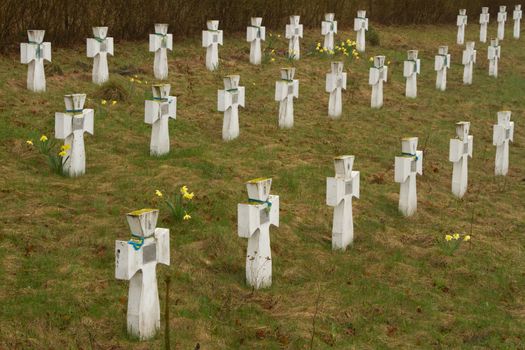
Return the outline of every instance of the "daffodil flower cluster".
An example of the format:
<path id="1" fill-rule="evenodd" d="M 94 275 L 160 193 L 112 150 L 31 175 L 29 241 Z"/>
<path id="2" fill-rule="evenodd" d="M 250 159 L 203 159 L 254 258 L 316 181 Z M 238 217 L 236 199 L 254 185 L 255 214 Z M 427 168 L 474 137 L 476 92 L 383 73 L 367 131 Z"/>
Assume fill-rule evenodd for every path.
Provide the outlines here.
<path id="1" fill-rule="evenodd" d="M 162 198 L 169 210 L 171 215 L 176 222 L 187 221 L 193 217 L 189 213 L 193 207 L 192 202 L 195 195 L 194 192 L 190 192 L 187 186 L 184 185 L 180 188 L 179 193 L 174 194 L 174 199 L 166 198 L 163 193 L 160 189 L 155 190 L 155 194 L 158 198 Z"/>
<path id="2" fill-rule="evenodd" d="M 459 240 L 461 237 L 461 235 L 457 233 L 456 233 L 452 235 L 449 234 L 445 235 L 445 241 L 449 242 L 453 240 Z M 465 235 L 462 240 L 466 242 L 471 240 L 471 236 L 469 235 Z"/>
<path id="3" fill-rule="evenodd" d="M 356 42 L 349 39 L 345 41 L 341 41 L 338 45 L 335 46 L 333 50 L 322 47 L 320 42 L 317 43 L 315 49 L 318 53 L 322 54 L 326 54 L 330 56 L 333 56 L 337 54 L 341 54 L 347 57 L 357 60 L 361 59 L 359 53 L 356 48 Z"/>
<path id="4" fill-rule="evenodd" d="M 448 255 L 453 255 L 456 250 L 458 250 L 462 243 L 468 242 L 471 241 L 471 236 L 467 234 L 462 236 L 458 233 L 453 233 L 455 234 L 446 234 L 444 237 L 444 241 L 442 241 L 441 245 L 444 252 Z"/>
<path id="5" fill-rule="evenodd" d="M 71 145 L 62 145 L 59 152 L 52 150 L 55 149 L 55 143 L 49 140 L 45 134 L 42 134 L 39 139 L 39 141 L 36 145 L 36 149 L 43 155 L 47 158 L 47 162 L 52 170 L 54 172 L 62 176 L 66 175 L 64 171 L 64 164 L 68 159 L 67 155 L 67 151 L 70 149 Z M 26 144 L 30 147 L 35 146 L 34 141 L 30 139 L 26 140 Z"/>

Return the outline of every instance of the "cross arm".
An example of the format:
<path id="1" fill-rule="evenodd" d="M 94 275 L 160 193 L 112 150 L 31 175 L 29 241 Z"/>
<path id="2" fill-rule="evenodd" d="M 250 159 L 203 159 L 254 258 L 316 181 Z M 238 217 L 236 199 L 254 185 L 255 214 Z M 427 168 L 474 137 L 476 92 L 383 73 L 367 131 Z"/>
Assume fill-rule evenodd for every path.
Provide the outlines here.
<path id="1" fill-rule="evenodd" d="M 143 257 L 142 256 L 142 249 L 136 250 L 126 241 L 121 241 L 117 240 L 115 243 L 115 275 L 116 279 L 125 280 L 129 280 L 141 269 Z"/>
<path id="2" fill-rule="evenodd" d="M 160 110 L 160 106 L 158 102 L 150 100 L 146 100 L 145 103 L 145 107 L 144 122 L 147 124 L 151 125 L 155 123 L 159 118 Z"/>
<path id="3" fill-rule="evenodd" d="M 163 264 L 169 266 L 170 264 L 170 234 L 169 229 L 163 228 L 156 228 L 154 233 L 156 241 L 157 257 L 157 263 Z"/>
<path id="4" fill-rule="evenodd" d="M 72 115 L 65 113 L 64 113 L 59 112 L 55 113 L 55 138 L 60 139 L 64 139 L 71 135 L 73 131 L 72 126 Z"/>
<path id="5" fill-rule="evenodd" d="M 84 123 L 83 121 L 84 132 L 87 132 L 92 135 L 94 134 L 94 110 L 92 109 L 85 109 L 84 108 L 83 113 Z"/>

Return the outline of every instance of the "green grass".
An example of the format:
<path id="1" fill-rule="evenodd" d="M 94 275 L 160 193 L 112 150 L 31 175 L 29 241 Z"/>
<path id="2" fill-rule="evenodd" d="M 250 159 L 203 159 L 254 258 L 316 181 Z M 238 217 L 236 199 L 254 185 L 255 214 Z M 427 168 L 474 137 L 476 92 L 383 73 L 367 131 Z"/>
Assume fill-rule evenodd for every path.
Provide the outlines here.
<path id="1" fill-rule="evenodd" d="M 147 43 L 116 42 L 116 57 L 110 58 L 111 84 L 100 88 L 91 83 L 91 61 L 84 56 L 85 47 L 53 50 L 54 75 L 47 77 L 48 92 L 36 95 L 25 90 L 26 69 L 15 54 L 0 57 L 0 184 L 3 209 L 0 236 L 0 349 L 163 349 L 163 335 L 143 344 L 126 335 L 126 303 L 128 283 L 114 279 L 114 240 L 130 237 L 124 214 L 135 209 L 160 205 L 154 194 L 156 188 L 171 194 L 185 183 L 196 195 L 192 221 L 174 224 L 162 205 L 159 226 L 171 229 L 171 267 L 158 266 L 159 290 L 163 311 L 166 275 L 172 275 L 171 326 L 172 345 L 177 349 L 226 349 L 309 349 L 314 328 L 313 349 L 378 349 L 523 348 L 525 343 L 524 254 L 525 236 L 525 170 L 523 125 L 525 85 L 524 42 L 506 38 L 503 43 L 500 79 L 489 78 L 485 45 L 477 44 L 478 56 L 473 86 L 462 86 L 461 48 L 455 45 L 455 26 L 430 26 L 392 27 L 377 26 L 382 46 L 369 46 L 363 59 L 346 65 L 350 90 L 344 93 L 343 119 L 334 121 L 327 117 L 328 95 L 323 91 L 330 60 L 306 53 L 321 39 L 317 30 L 308 31 L 302 43 L 304 57 L 296 64 L 301 93 L 295 105 L 295 124 L 292 130 L 280 130 L 277 125 L 278 104 L 273 101 L 274 85 L 285 62 L 286 41 L 276 40 L 277 61 L 257 68 L 248 64 L 248 45 L 241 34 L 226 37 L 224 47 L 220 48 L 221 73 L 207 72 L 198 37 L 178 42 L 169 57 L 172 91 L 178 98 L 177 121 L 170 121 L 171 153 L 157 160 L 149 156 L 150 127 L 143 123 L 144 96 L 149 92 L 145 83 L 130 85 L 128 71 L 136 72 L 140 81 L 151 83 L 153 55 L 147 52 Z M 87 174 L 73 180 L 52 174 L 41 157 L 24 143 L 27 138 L 36 141 L 41 133 L 53 136 L 54 112 L 63 110 L 63 94 L 82 91 L 88 95 L 87 108 L 97 108 L 101 99 L 125 92 L 110 112 L 95 114 L 95 136 L 86 135 Z M 271 229 L 274 283 L 271 289 L 254 292 L 244 282 L 245 241 L 236 234 L 236 204 L 246 199 L 245 180 L 263 176 L 273 177 L 272 193 L 281 195 L 281 227 Z M 345 253 L 330 251 L 332 209 L 325 205 L 325 178 L 334 174 L 332 157 L 343 154 L 355 154 L 355 169 L 361 171 L 361 199 L 354 200 L 355 244 Z M 418 177 L 418 215 L 405 219 L 397 211 L 399 185 L 393 182 L 394 156 L 400 152 L 400 138 L 417 135 L 425 152 L 423 176 Z M 453 198 L 450 188 L 452 166 L 448 160 L 449 139 L 455 136 L 455 121 L 471 120 L 475 154 L 469 165 L 469 190 L 463 200 Z M 222 74 L 240 73 L 242 86 L 246 86 L 246 108 L 240 111 L 240 138 L 225 144 L 221 138 L 222 114 L 216 111 L 217 89 L 222 88 Z M 516 126 L 515 139 L 510 150 L 510 173 L 505 179 L 493 177 L 495 149 L 492 145 L 492 127 L 498 110 L 511 109 Z M 383 53 L 391 63 L 389 82 L 385 87 L 385 107 L 379 111 L 369 109 L 368 57 Z M 402 66 L 406 49 L 419 48 L 422 62 L 418 99 L 405 99 Z M 449 43 L 453 59 L 447 92 L 436 92 L 433 59 L 439 45 Z M 446 232 L 470 233 L 473 240 L 448 257 L 440 245 Z M 466 39 L 478 39 L 478 26 L 470 25 Z M 354 38 L 354 32 L 345 31 L 338 38 Z"/>

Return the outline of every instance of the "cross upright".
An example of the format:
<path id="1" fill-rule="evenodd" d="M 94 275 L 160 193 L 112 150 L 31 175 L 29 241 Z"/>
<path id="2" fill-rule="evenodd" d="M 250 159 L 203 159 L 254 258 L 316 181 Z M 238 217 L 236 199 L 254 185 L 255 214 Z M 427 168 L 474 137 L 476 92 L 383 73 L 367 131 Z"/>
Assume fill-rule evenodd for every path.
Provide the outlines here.
<path id="1" fill-rule="evenodd" d="M 475 49 L 475 44 L 474 40 L 466 43 L 465 51 L 463 51 L 462 62 L 464 66 L 463 82 L 467 85 L 471 85 L 473 78 L 473 69 L 476 62 L 477 52 Z"/>
<path id="2" fill-rule="evenodd" d="M 247 42 L 250 42 L 250 63 L 256 65 L 261 64 L 261 52 L 262 54 L 261 45 L 261 41 L 265 41 L 265 27 L 261 26 L 262 22 L 262 17 L 251 17 L 251 25 L 247 27 Z"/>
<path id="3" fill-rule="evenodd" d="M 457 44 L 459 45 L 464 45 L 465 28 L 467 24 L 467 20 L 468 18 L 466 14 L 466 9 L 461 9 L 459 10 L 459 14 L 457 17 L 457 24 L 458 28 L 457 39 Z"/>
<path id="4" fill-rule="evenodd" d="M 92 27 L 94 38 L 87 38 L 87 57 L 94 58 L 94 62 L 92 74 L 92 81 L 96 84 L 102 84 L 109 80 L 109 75 L 107 55 L 114 55 L 113 37 L 107 37 L 108 27 Z"/>
<path id="5" fill-rule="evenodd" d="M 325 20 L 321 23 L 321 33 L 324 37 L 324 44 L 323 48 L 327 50 L 334 50 L 334 44 L 335 36 L 337 33 L 337 21 L 334 21 L 335 17 L 335 13 L 326 13 L 324 16 Z"/>
<path id="6" fill-rule="evenodd" d="M 238 75 L 228 75 L 223 79 L 224 83 L 224 90 L 218 90 L 218 111 L 224 112 L 223 126 L 222 133 L 223 140 L 227 141 L 235 139 L 239 136 L 239 115 L 238 110 L 239 106 L 244 107 L 245 105 L 245 87 L 239 86 L 240 76 Z"/>
<path id="7" fill-rule="evenodd" d="M 44 60 L 51 62 L 51 42 L 43 42 L 45 30 L 27 30 L 28 38 L 28 43 L 20 43 L 21 63 L 28 65 L 27 84 L 27 89 L 36 92 L 42 92 L 46 90 L 46 83 L 44 67 Z"/>
<path id="8" fill-rule="evenodd" d="M 489 7 L 482 7 L 482 13 L 480 14 L 480 18 L 479 22 L 480 24 L 480 42 L 486 43 L 487 39 L 487 29 L 490 19 Z"/>
<path id="9" fill-rule="evenodd" d="M 504 39 L 505 29 L 505 25 L 507 18 L 506 6 L 500 6 L 499 8 L 499 12 L 497 18 L 498 25 L 497 32 L 497 36 L 498 40 L 502 40 Z"/>
<path id="10" fill-rule="evenodd" d="M 440 46 L 438 50 L 438 55 L 435 56 L 435 70 L 437 73 L 436 83 L 436 87 L 438 90 L 445 91 L 447 83 L 447 70 L 450 69 L 451 60 L 451 56 L 448 52 L 448 46 Z"/>
<path id="11" fill-rule="evenodd" d="M 281 68 L 280 73 L 281 79 L 276 82 L 275 101 L 279 101 L 279 117 L 278 119 L 280 128 L 289 128 L 293 127 L 294 121 L 294 98 L 298 98 L 299 94 L 299 81 L 294 78 L 295 72 L 295 68 Z"/>
<path id="12" fill-rule="evenodd" d="M 450 140 L 450 148 L 449 159 L 453 164 L 452 187 L 452 192 L 456 197 L 461 198 L 464 196 L 468 186 L 468 157 L 472 158 L 473 150 L 473 136 L 469 134 L 470 122 L 460 122 L 456 124 L 456 138 Z"/>
<path id="13" fill-rule="evenodd" d="M 366 10 L 357 10 L 357 16 L 354 20 L 354 31 L 356 31 L 356 47 L 357 51 L 361 52 L 365 51 L 366 40 L 365 39 L 366 31 L 368 31 L 368 18 L 366 18 Z"/>
<path id="14" fill-rule="evenodd" d="M 326 90 L 330 95 L 329 99 L 328 114 L 332 119 L 337 119 L 341 116 L 342 112 L 342 89 L 347 90 L 347 73 L 343 71 L 344 69 L 343 62 L 331 62 L 331 72 L 326 75 Z"/>
<path id="15" fill-rule="evenodd" d="M 353 243 L 353 225 L 352 202 L 353 197 L 359 198 L 360 192 L 360 173 L 357 171 L 353 171 L 354 155 L 346 155 L 334 158 L 335 172 L 335 177 L 331 177 L 327 178 L 327 193 L 326 202 L 328 206 L 335 207 L 333 217 L 332 240 L 332 250 L 345 250 L 349 244 Z"/>
<path id="16" fill-rule="evenodd" d="M 94 130 L 94 109 L 84 109 L 86 94 L 72 94 L 70 95 L 65 95 L 64 98 L 66 109 L 65 113 L 59 112 L 55 113 L 55 138 L 64 140 L 66 156 L 62 157 L 63 165 L 65 173 L 72 177 L 82 176 L 85 172 L 85 157 L 84 132 L 87 132 L 93 136 Z"/>
<path id="17" fill-rule="evenodd" d="M 170 149 L 169 126 L 169 119 L 176 119 L 177 98 L 169 95 L 171 86 L 168 84 L 157 84 L 152 86 L 153 99 L 145 101 L 145 123 L 153 126 L 152 129 L 150 147 L 150 154 L 153 156 L 160 156 L 169 153 Z"/>
<path id="18" fill-rule="evenodd" d="M 369 83 L 372 87 L 371 102 L 371 108 L 381 108 L 383 105 L 383 83 L 387 82 L 388 74 L 388 66 L 384 66 L 385 60 L 385 56 L 375 56 L 373 59 L 373 65 L 369 71 Z"/>
<path id="19" fill-rule="evenodd" d="M 208 70 L 213 71 L 217 69 L 219 65 L 218 50 L 218 45 L 223 45 L 223 31 L 218 29 L 219 25 L 219 20 L 208 20 L 207 23 L 207 30 L 202 32 L 202 46 L 206 48 L 206 66 Z"/>
<path id="20" fill-rule="evenodd" d="M 395 157 L 395 182 L 400 184 L 399 210 L 406 217 L 413 215 L 417 209 L 417 197 L 416 176 L 417 174 L 422 175 L 423 171 L 423 152 L 417 150 L 418 137 L 402 138 L 402 151 L 401 155 Z"/>
<path id="21" fill-rule="evenodd" d="M 279 196 L 275 195 L 270 195 L 270 191 L 272 182 L 272 178 L 259 178 L 247 182 L 248 202 L 238 204 L 238 235 L 242 238 L 248 238 L 248 244 L 246 258 L 246 279 L 248 284 L 256 289 L 263 288 L 271 286 L 272 280 L 272 260 L 270 244 L 270 225 L 279 226 Z"/>
<path id="22" fill-rule="evenodd" d="M 300 39 L 303 38 L 303 26 L 300 22 L 300 16 L 296 15 L 292 15 L 294 16 L 290 16 L 290 24 L 286 24 L 286 31 L 285 35 L 286 39 L 289 39 L 289 51 L 288 55 L 291 59 L 298 60 L 300 59 Z"/>
<path id="23" fill-rule="evenodd" d="M 161 80 L 167 79 L 168 73 L 167 50 L 173 50 L 173 39 L 172 34 L 167 34 L 168 28 L 168 24 L 155 24 L 155 33 L 149 35 L 149 52 L 155 52 L 154 67 L 154 75 L 156 79 Z"/>
<path id="24" fill-rule="evenodd" d="M 420 73 L 420 69 L 421 65 L 420 60 L 418 57 L 418 50 L 409 50 L 407 53 L 407 59 L 404 63 L 404 76 L 406 79 L 406 86 L 405 93 L 406 97 L 411 98 L 417 98 L 417 77 Z"/>
<path id="25" fill-rule="evenodd" d="M 142 209 L 127 214 L 127 219 L 131 232 L 132 238 L 128 241 L 116 240 L 115 245 L 115 278 L 119 280 L 130 280 L 127 313 L 127 329 L 129 334 L 142 340 L 146 340 L 152 338 L 160 327 L 160 311 L 156 271 L 157 264 L 170 265 L 170 240 L 169 229 L 163 228 L 156 228 L 159 211 L 155 209 Z"/>
<path id="26" fill-rule="evenodd" d="M 514 26 L 513 35 L 515 39 L 519 39 L 520 37 L 520 21 L 521 23 L 522 15 L 521 4 L 516 4 L 513 13 Z"/>
<path id="27" fill-rule="evenodd" d="M 499 41 L 496 37 L 496 39 L 491 39 L 491 43 L 489 47 L 488 48 L 489 72 L 489 76 L 492 76 L 496 78 L 498 77 L 498 71 L 499 61 L 501 54 L 501 46 L 499 45 Z"/>
<path id="28" fill-rule="evenodd" d="M 493 145 L 496 146 L 495 169 L 495 175 L 507 176 L 509 165 L 509 152 L 510 142 L 513 142 L 514 128 L 514 122 L 510 121 L 511 117 L 511 111 L 501 111 L 497 113 L 498 124 L 493 126 Z"/>

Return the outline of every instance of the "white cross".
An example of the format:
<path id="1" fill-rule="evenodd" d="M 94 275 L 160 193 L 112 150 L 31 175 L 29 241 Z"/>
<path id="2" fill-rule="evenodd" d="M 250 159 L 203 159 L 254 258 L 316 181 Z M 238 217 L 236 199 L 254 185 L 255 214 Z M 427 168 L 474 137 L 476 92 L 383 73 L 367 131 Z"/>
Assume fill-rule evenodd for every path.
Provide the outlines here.
<path id="1" fill-rule="evenodd" d="M 436 83 L 436 87 L 438 90 L 445 91 L 447 83 L 447 70 L 450 69 L 451 61 L 451 56 L 448 52 L 448 46 L 440 46 L 438 50 L 438 55 L 435 56 L 435 70 L 437 73 Z"/>
<path id="2" fill-rule="evenodd" d="M 322 21 L 321 28 L 321 33 L 324 37 L 324 44 L 323 48 L 327 50 L 334 50 L 334 40 L 337 33 L 337 21 L 334 21 L 335 17 L 335 13 L 328 13 L 324 15 L 325 21 Z"/>
<path id="3" fill-rule="evenodd" d="M 219 24 L 219 20 L 211 20 L 207 22 L 207 30 L 202 32 L 202 46 L 206 48 L 206 66 L 208 70 L 213 71 L 217 69 L 219 65 L 218 50 L 218 45 L 223 45 L 223 30 L 218 30 Z"/>
<path id="4" fill-rule="evenodd" d="M 410 50 L 407 54 L 408 60 L 404 61 L 404 76 L 406 79 L 406 89 L 405 93 L 406 97 L 413 98 L 417 98 L 417 75 L 420 74 L 420 68 L 421 66 L 420 59 L 418 59 L 418 50 Z"/>
<path id="5" fill-rule="evenodd" d="M 92 79 L 95 84 L 102 84 L 109 80 L 109 74 L 107 56 L 108 54 L 112 56 L 114 55 L 113 37 L 107 37 L 108 27 L 93 27 L 93 32 L 94 38 L 87 38 L 87 57 L 94 58 L 94 63 L 92 75 Z"/>
<path id="6" fill-rule="evenodd" d="M 239 117 L 238 110 L 239 106 L 244 107 L 245 105 L 245 87 L 239 86 L 240 76 L 238 75 L 229 75 L 224 78 L 224 90 L 218 90 L 218 111 L 224 112 L 223 126 L 222 133 L 223 140 L 228 141 L 237 138 L 239 135 Z"/>
<path id="7" fill-rule="evenodd" d="M 145 100 L 145 123 L 151 125 L 152 125 L 152 130 L 150 146 L 150 154 L 154 156 L 160 156 L 169 153 L 170 148 L 169 129 L 169 119 L 176 119 L 177 98 L 173 96 L 169 96 L 171 85 L 167 84 L 152 85 L 153 100 Z"/>
<path id="8" fill-rule="evenodd" d="M 518 4 L 516 6 L 515 4 L 515 9 L 513 13 L 514 24 L 514 28 L 513 35 L 515 39 L 519 39 L 520 37 L 520 30 L 521 32 L 520 24 L 522 17 L 522 13 L 521 6 L 522 5 Z"/>
<path id="9" fill-rule="evenodd" d="M 279 226 L 279 196 L 270 194 L 272 179 L 255 179 L 247 182 L 248 200 L 248 204 L 238 204 L 238 236 L 244 238 L 248 238 L 248 243 L 246 259 L 246 279 L 248 284 L 256 289 L 263 288 L 271 286 L 272 280 L 272 258 L 271 254 L 269 229 L 270 225 Z"/>
<path id="10" fill-rule="evenodd" d="M 467 20 L 466 9 L 461 9 L 459 10 L 459 14 L 457 17 L 457 24 L 458 28 L 457 39 L 457 44 L 459 45 L 463 45 L 464 41 L 465 32 L 465 28 L 467 24 Z"/>
<path id="11" fill-rule="evenodd" d="M 149 35 L 149 52 L 155 52 L 154 69 L 154 75 L 156 79 L 163 80 L 167 78 L 168 76 L 167 50 L 173 50 L 173 39 L 172 34 L 167 34 L 168 28 L 168 24 L 155 24 L 155 33 Z"/>
<path id="12" fill-rule="evenodd" d="M 498 120 L 498 124 L 493 126 L 493 145 L 497 147 L 495 161 L 495 175 L 500 175 L 507 176 L 509 165 L 509 143 L 513 142 L 514 128 L 514 122 L 510 122 L 511 115 L 511 111 L 502 111 L 497 113 Z"/>
<path id="13" fill-rule="evenodd" d="M 492 76 L 496 78 L 498 77 L 498 65 L 501 54 L 501 48 L 499 44 L 499 40 L 497 39 L 491 39 L 491 44 L 488 48 L 489 70 L 489 76 Z"/>
<path id="14" fill-rule="evenodd" d="M 327 193 L 326 202 L 328 206 L 335 207 L 333 218 L 332 239 L 332 249 L 336 250 L 340 249 L 345 250 L 349 244 L 353 243 L 353 225 L 352 202 L 352 197 L 359 198 L 360 192 L 360 172 L 352 170 L 354 161 L 354 156 L 341 156 L 334 159 L 335 170 L 336 176 L 327 178 Z"/>
<path id="15" fill-rule="evenodd" d="M 328 113 L 330 117 L 336 119 L 340 117 L 342 113 L 342 89 L 347 90 L 347 73 L 343 71 L 343 62 L 331 62 L 331 72 L 326 75 L 326 92 L 330 93 L 329 102 Z"/>
<path id="16" fill-rule="evenodd" d="M 159 211 L 155 209 L 142 209 L 127 214 L 127 219 L 133 238 L 129 241 L 115 241 L 115 276 L 117 280 L 130 280 L 128 300 L 127 321 L 127 329 L 129 334 L 142 340 L 152 338 L 160 327 L 160 312 L 158 290 L 156 274 L 156 264 L 170 265 L 170 244 L 169 229 L 156 227 Z"/>
<path id="17" fill-rule="evenodd" d="M 473 69 L 476 62 L 477 52 L 474 48 L 475 48 L 475 42 L 467 42 L 465 50 L 463 51 L 462 62 L 464 66 L 463 82 L 468 85 L 472 84 L 473 76 Z"/>
<path id="18" fill-rule="evenodd" d="M 490 18 L 489 8 L 487 7 L 482 7 L 482 12 L 480 15 L 480 21 L 479 19 L 480 27 L 480 42 L 486 43 L 487 39 L 487 29 Z"/>
<path id="19" fill-rule="evenodd" d="M 298 98 L 299 94 L 299 81 L 294 78 L 295 72 L 295 68 L 283 68 L 280 70 L 281 80 L 276 82 L 275 101 L 279 101 L 279 126 L 282 128 L 289 128 L 293 127 L 294 121 L 294 108 L 293 104 L 294 98 Z"/>
<path id="20" fill-rule="evenodd" d="M 300 22 L 300 16 L 295 15 L 290 17 L 290 24 L 286 24 L 286 31 L 285 35 L 286 39 L 289 39 L 289 55 L 288 55 L 291 59 L 298 60 L 300 59 L 300 38 L 303 38 L 303 26 Z"/>
<path id="21" fill-rule="evenodd" d="M 250 42 L 250 63 L 256 65 L 261 64 L 261 40 L 265 42 L 265 27 L 261 26 L 262 22 L 262 17 L 251 17 L 251 25 L 247 27 L 247 42 Z"/>
<path id="22" fill-rule="evenodd" d="M 505 29 L 505 24 L 507 19 L 506 6 L 500 6 L 499 8 L 499 12 L 497 17 L 498 27 L 497 32 L 497 36 L 498 40 L 502 40 L 504 39 Z"/>
<path id="23" fill-rule="evenodd" d="M 418 138 L 416 137 L 402 139 L 402 154 L 395 157 L 395 182 L 400 184 L 399 210 L 406 216 L 411 216 L 417 211 L 417 199 L 416 176 L 417 174 L 422 175 L 423 171 L 423 152 L 417 150 Z"/>
<path id="24" fill-rule="evenodd" d="M 466 191 L 468 186 L 468 157 L 472 158 L 473 146 L 473 136 L 469 135 L 470 122 L 460 122 L 456 124 L 456 130 L 457 138 L 450 140 L 450 148 L 449 159 L 453 164 L 452 187 L 452 193 L 459 198 L 462 198 Z"/>
<path id="25" fill-rule="evenodd" d="M 64 95 L 66 110 L 65 114 L 60 112 L 55 113 L 55 137 L 58 139 L 64 139 L 66 148 L 66 156 L 62 157 L 64 172 L 73 177 L 79 176 L 85 174 L 85 158 L 84 131 L 93 135 L 94 131 L 94 113 L 93 109 L 83 109 L 86 97 L 86 94 L 73 94 L 71 95 Z"/>
<path id="26" fill-rule="evenodd" d="M 366 43 L 365 36 L 366 31 L 368 31 L 368 18 L 366 18 L 366 10 L 360 10 L 357 12 L 357 16 L 354 20 L 354 31 L 356 31 L 356 49 L 360 52 L 364 52 Z"/>
<path id="27" fill-rule="evenodd" d="M 28 43 L 21 43 L 20 47 L 21 57 L 21 64 L 28 64 L 27 87 L 30 90 L 36 92 L 42 92 L 46 90 L 46 84 L 44 66 L 44 60 L 51 62 L 51 43 L 47 42 L 43 42 L 45 30 L 27 30 L 29 41 Z"/>
<path id="28" fill-rule="evenodd" d="M 372 87 L 371 102 L 371 108 L 381 108 L 383 104 L 383 83 L 387 82 L 388 74 L 388 66 L 384 66 L 385 60 L 385 56 L 375 56 L 373 60 L 373 65 L 369 71 L 369 83 Z"/>

